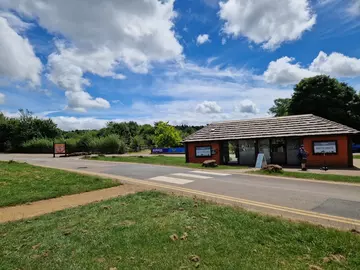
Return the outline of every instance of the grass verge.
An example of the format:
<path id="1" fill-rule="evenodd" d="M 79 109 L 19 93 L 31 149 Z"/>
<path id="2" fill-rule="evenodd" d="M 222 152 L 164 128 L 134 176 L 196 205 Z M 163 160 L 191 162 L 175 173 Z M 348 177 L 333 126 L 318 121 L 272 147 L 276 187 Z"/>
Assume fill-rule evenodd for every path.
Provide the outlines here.
<path id="1" fill-rule="evenodd" d="M 91 160 L 97 160 L 117 162 L 127 162 L 136 163 L 151 164 L 160 165 L 177 166 L 193 168 L 199 169 L 202 168 L 202 164 L 190 163 L 186 163 L 184 157 L 173 157 L 163 156 L 126 156 L 122 157 L 116 156 L 111 157 L 105 156 L 106 157 L 101 156 L 91 157 Z M 243 169 L 248 167 L 220 165 L 215 168 L 205 168 L 208 169 L 219 169 L 223 170 L 230 169 Z"/>
<path id="2" fill-rule="evenodd" d="M 89 176 L 52 169 L 33 166 L 28 164 L 12 162 L 0 162 L 0 207 L 26 203 L 49 198 L 59 197 L 63 195 L 73 194 L 111 187 L 112 187 L 120 184 L 110 179 L 104 179 L 99 177 Z"/>
<path id="3" fill-rule="evenodd" d="M 360 176 L 349 176 L 345 175 L 327 174 L 305 173 L 307 172 L 293 172 L 285 171 L 277 173 L 273 173 L 266 171 L 262 171 L 257 171 L 250 172 L 248 173 L 254 174 L 267 175 L 285 177 L 299 178 L 304 179 L 319 180 L 326 181 L 343 182 L 356 183 L 360 183 Z"/>
<path id="4" fill-rule="evenodd" d="M 294 223 L 280 219 L 247 212 L 238 209 L 185 198 L 172 196 L 153 191 L 140 193 L 54 213 L 33 219 L 5 224 L 0 224 L 0 258 L 3 269 L 193 269 L 197 268 L 204 269 L 360 269 L 360 236 L 347 232 L 343 232 L 303 223 Z M 315 265 L 322 268 L 309 268 Z"/>

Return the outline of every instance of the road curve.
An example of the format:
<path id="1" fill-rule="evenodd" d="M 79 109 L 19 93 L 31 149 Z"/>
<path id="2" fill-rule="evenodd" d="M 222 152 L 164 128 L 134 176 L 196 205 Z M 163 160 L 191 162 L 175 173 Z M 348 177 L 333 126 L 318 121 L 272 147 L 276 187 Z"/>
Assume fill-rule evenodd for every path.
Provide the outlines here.
<path id="1" fill-rule="evenodd" d="M 281 216 L 288 218 L 313 222 L 327 226 L 332 226 L 345 229 L 353 229 L 360 230 L 360 185 L 352 185 L 340 183 L 332 183 L 311 181 L 293 180 L 272 177 L 237 174 L 229 172 L 204 171 L 184 168 L 139 164 L 91 161 L 74 158 L 54 158 L 44 155 L 22 155 L 0 154 L 0 160 L 16 160 L 26 162 L 31 164 L 80 172 L 90 174 L 96 174 L 109 177 L 113 177 L 129 183 L 139 183 L 163 190 L 170 190 L 178 193 L 198 196 L 221 202 L 239 205 L 248 209 Z"/>

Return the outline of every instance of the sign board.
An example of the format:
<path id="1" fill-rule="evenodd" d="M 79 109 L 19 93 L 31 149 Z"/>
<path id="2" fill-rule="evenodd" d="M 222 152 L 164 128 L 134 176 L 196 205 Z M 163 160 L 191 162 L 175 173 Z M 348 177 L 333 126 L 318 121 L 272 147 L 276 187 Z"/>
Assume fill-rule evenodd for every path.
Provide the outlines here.
<path id="1" fill-rule="evenodd" d="M 185 148 L 183 147 L 180 147 L 176 148 L 153 148 L 151 151 L 152 154 L 184 154 L 185 152 Z"/>
<path id="2" fill-rule="evenodd" d="M 207 146 L 209 147 L 196 147 L 195 152 L 196 150 L 196 157 L 211 157 L 212 155 L 212 151 L 211 146 Z"/>
<path id="3" fill-rule="evenodd" d="M 328 141 L 324 142 L 313 142 L 313 148 L 314 154 L 336 154 L 337 152 L 337 146 L 336 141 Z"/>
<path id="4" fill-rule="evenodd" d="M 256 168 L 260 169 L 265 167 L 267 164 L 266 159 L 264 153 L 259 153 L 257 157 L 255 168 Z"/>
<path id="5" fill-rule="evenodd" d="M 65 154 L 66 152 L 66 145 L 64 144 L 54 144 L 54 153 L 57 154 Z"/>
<path id="6" fill-rule="evenodd" d="M 65 154 L 66 156 L 66 144 L 64 143 L 60 144 L 54 143 L 53 148 L 53 156 L 55 157 L 56 154 Z"/>

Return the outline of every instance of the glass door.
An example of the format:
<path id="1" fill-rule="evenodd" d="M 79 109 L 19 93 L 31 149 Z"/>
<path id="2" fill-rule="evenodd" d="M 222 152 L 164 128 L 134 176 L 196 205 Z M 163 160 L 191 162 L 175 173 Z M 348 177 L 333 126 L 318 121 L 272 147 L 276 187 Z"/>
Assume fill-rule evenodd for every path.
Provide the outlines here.
<path id="1" fill-rule="evenodd" d="M 272 139 L 271 145 L 272 163 L 282 165 L 286 163 L 286 158 L 285 139 L 283 138 L 275 138 L 277 139 Z"/>
<path id="2" fill-rule="evenodd" d="M 242 165 L 254 165 L 256 161 L 255 145 L 255 141 L 253 140 L 240 140 L 239 143 L 239 164 Z"/>
<path id="3" fill-rule="evenodd" d="M 299 165 L 300 163 L 300 161 L 297 155 L 298 155 L 298 153 L 300 145 L 300 139 L 298 138 L 288 138 L 287 141 L 287 163 L 289 165 Z"/>

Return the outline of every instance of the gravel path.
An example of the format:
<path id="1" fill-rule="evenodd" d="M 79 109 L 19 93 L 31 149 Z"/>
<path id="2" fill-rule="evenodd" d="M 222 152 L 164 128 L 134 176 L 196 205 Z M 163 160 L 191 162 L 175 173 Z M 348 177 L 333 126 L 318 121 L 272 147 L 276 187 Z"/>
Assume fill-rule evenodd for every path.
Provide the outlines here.
<path id="1" fill-rule="evenodd" d="M 135 193 L 141 191 L 143 191 L 148 187 L 131 184 L 124 184 L 119 186 L 111 188 L 99 190 L 77 194 L 64 196 L 62 197 L 46 200 L 38 201 L 31 203 L 9 207 L 0 208 L 0 223 L 25 219 L 61 210 L 104 200 L 116 197 Z"/>

